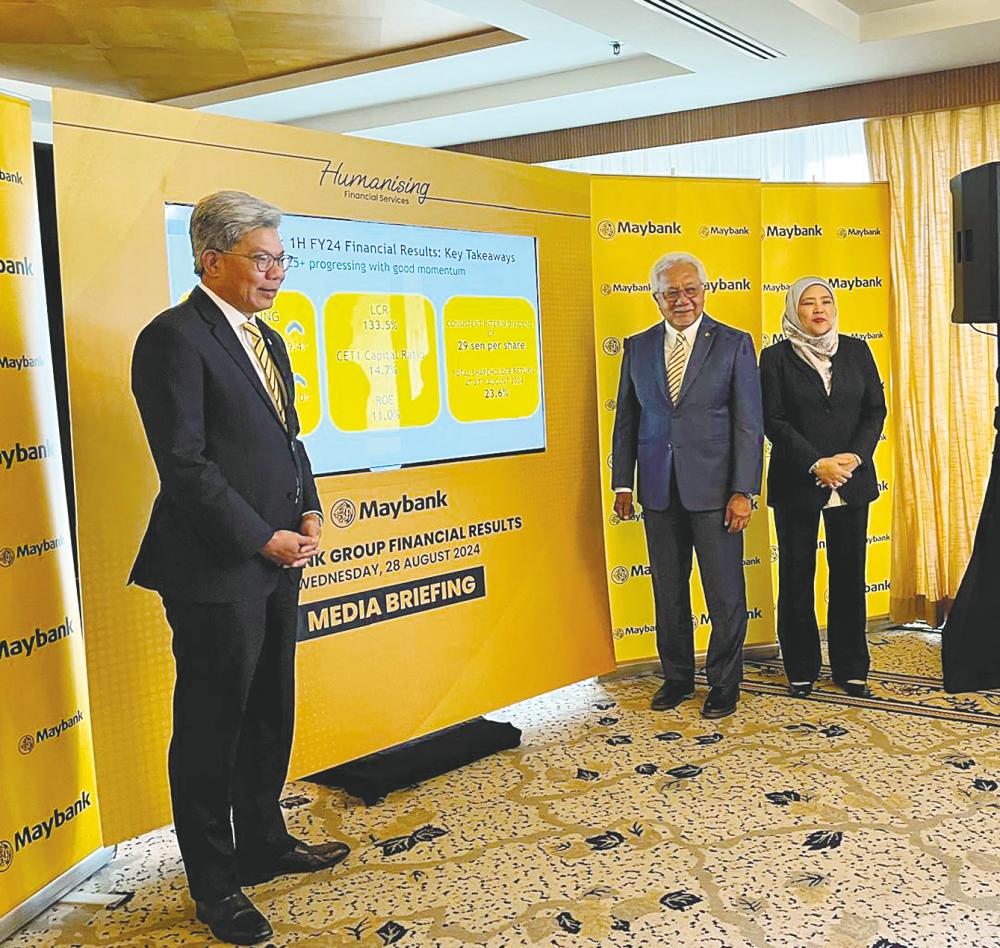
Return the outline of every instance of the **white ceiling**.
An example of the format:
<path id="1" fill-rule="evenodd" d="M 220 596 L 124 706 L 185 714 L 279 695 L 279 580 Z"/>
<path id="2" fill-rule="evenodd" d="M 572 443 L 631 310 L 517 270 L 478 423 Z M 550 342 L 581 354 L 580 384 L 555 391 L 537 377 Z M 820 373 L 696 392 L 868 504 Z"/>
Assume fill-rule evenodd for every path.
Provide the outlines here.
<path id="1" fill-rule="evenodd" d="M 847 7 L 855 13 L 861 15 L 909 6 L 915 6 L 926 3 L 926 0 L 842 0 L 843 5 Z"/>
<path id="2" fill-rule="evenodd" d="M 224 114 L 422 145 L 439 146 L 684 110 L 872 80 L 934 71 L 1000 60 L 1000 0 L 685 0 L 687 5 L 783 55 L 761 61 L 654 8 L 677 0 L 434 0 L 439 7 L 523 37 L 523 41 L 477 49 L 443 46 L 439 57 L 416 62 L 386 58 L 355 62 L 332 78 L 330 70 L 320 69 L 290 77 L 174 100 L 173 104 Z"/>
<path id="3" fill-rule="evenodd" d="M 758 60 L 651 7 L 640 0 L 437 0 L 438 5 L 526 38 L 522 42 L 241 99 L 238 90 L 229 90 L 230 101 L 206 106 L 211 111 L 416 144 L 438 146 L 649 115 L 1000 60 L 1000 0 L 687 0 L 689 5 L 785 55 L 773 60 Z M 620 56 L 612 54 L 613 41 L 621 43 Z"/>

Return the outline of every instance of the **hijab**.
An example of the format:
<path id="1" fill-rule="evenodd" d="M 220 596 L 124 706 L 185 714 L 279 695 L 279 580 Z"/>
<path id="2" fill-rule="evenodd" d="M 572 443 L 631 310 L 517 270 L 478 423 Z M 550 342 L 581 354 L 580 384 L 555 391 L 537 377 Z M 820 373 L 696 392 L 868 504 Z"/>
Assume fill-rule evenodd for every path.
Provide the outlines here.
<path id="1" fill-rule="evenodd" d="M 828 394 L 831 388 L 832 378 L 832 357 L 838 350 L 838 323 L 835 293 L 827 281 L 819 277 L 807 276 L 796 280 L 786 293 L 785 310 L 782 321 L 782 329 L 797 355 L 819 373 Z M 803 325 L 797 312 L 800 299 L 807 289 L 814 285 L 822 286 L 834 300 L 834 309 L 831 327 L 821 335 L 813 335 Z"/>

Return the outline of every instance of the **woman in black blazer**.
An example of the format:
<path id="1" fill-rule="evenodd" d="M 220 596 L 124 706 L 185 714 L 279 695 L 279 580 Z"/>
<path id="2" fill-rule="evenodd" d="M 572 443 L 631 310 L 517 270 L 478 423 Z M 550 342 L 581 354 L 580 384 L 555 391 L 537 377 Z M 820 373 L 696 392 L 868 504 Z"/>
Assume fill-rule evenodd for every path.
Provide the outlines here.
<path id="1" fill-rule="evenodd" d="M 814 598 L 816 548 L 820 512 L 824 517 L 829 574 L 828 647 L 833 680 L 848 694 L 866 697 L 869 662 L 866 634 L 865 564 L 868 505 L 879 496 L 873 458 L 886 415 L 885 393 L 871 352 L 866 342 L 837 333 L 837 311 L 833 289 L 823 278 L 803 277 L 788 289 L 783 320 L 784 340 L 763 350 L 760 357 L 765 433 L 772 445 L 767 481 L 768 503 L 774 510 L 779 552 L 778 636 L 792 696 L 807 697 L 820 671 L 821 657 Z"/>

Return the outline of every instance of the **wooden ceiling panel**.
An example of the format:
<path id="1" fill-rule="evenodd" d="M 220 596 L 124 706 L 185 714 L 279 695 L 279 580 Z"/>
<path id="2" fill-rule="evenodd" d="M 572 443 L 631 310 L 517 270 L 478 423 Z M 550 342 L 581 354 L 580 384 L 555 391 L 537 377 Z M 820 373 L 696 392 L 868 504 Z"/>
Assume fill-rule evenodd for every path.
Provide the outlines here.
<path id="1" fill-rule="evenodd" d="M 492 31 L 492 27 L 420 0 L 125 0 L 0 0 L 0 76 L 151 100 L 167 99 L 435 44 Z"/>
<path id="2" fill-rule="evenodd" d="M 240 47 L 258 54 L 269 49 L 300 50 L 303 57 L 313 58 L 322 54 L 330 61 L 337 61 L 351 55 L 371 55 L 379 50 L 381 39 L 381 19 L 365 17 L 321 17 L 308 14 L 250 13 L 232 15 L 233 29 Z"/>
<path id="3" fill-rule="evenodd" d="M 0 3 L 0 22 L 3 26 L 3 31 L 0 35 L 0 44 L 19 44 L 66 45 L 86 44 L 87 40 L 70 18 L 65 17 L 59 9 L 59 4 L 45 0 L 17 0 Z"/>
<path id="4" fill-rule="evenodd" d="M 202 11 L 196 16 L 192 16 L 190 11 L 174 7 L 149 10 L 131 6 L 96 8 L 88 19 L 86 33 L 93 47 L 110 51 L 123 50 L 182 50 L 186 47 L 193 47 L 201 51 L 232 51 L 237 48 L 237 42 L 228 16 L 218 11 Z"/>
<path id="5" fill-rule="evenodd" d="M 381 19 L 385 12 L 385 0 L 339 0 L 335 3 L 328 0 L 226 0 L 225 7 L 234 14 L 274 13 L 293 15 L 308 15 L 320 17 L 367 18 Z M 441 10 L 442 17 L 449 15 L 447 11 Z"/>
<path id="6" fill-rule="evenodd" d="M 214 50 L 206 52 L 194 50 L 111 49 L 104 54 L 118 77 L 136 91 L 135 97 L 150 100 L 156 100 L 167 85 L 166 77 L 170 77 L 170 86 L 174 88 L 217 87 L 236 81 L 246 81 L 252 76 L 244 58 L 240 52 Z"/>
<path id="7" fill-rule="evenodd" d="M 43 84 L 52 84 L 54 75 L 64 76 L 60 83 L 65 87 L 121 96 L 122 83 L 101 51 L 84 44 L 57 46 L 33 44 L 7 44 L 4 38 L 0 38 L 0 73 L 6 77 Z"/>

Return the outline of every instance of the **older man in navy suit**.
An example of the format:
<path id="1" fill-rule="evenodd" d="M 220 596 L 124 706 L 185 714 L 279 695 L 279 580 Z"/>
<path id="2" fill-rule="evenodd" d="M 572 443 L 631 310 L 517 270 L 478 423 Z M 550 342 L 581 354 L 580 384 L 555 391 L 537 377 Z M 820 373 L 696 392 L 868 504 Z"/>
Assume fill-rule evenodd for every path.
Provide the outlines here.
<path id="1" fill-rule="evenodd" d="M 696 552 L 712 625 L 706 668 L 710 690 L 701 713 L 707 718 L 721 718 L 736 711 L 747 619 L 742 536 L 752 514 L 752 497 L 761 490 L 763 427 L 760 383 L 751 335 L 718 322 L 704 312 L 707 277 L 701 261 L 686 253 L 671 253 L 659 259 L 651 270 L 651 292 L 663 318 L 659 323 L 625 340 L 613 436 L 612 485 L 616 492 L 615 511 L 622 520 L 633 518 L 632 483 L 638 464 L 638 501 L 642 505 L 655 604 L 658 649 L 665 681 L 652 700 L 653 710 L 670 710 L 694 695 L 695 660 L 690 592 L 692 551 Z"/>

